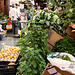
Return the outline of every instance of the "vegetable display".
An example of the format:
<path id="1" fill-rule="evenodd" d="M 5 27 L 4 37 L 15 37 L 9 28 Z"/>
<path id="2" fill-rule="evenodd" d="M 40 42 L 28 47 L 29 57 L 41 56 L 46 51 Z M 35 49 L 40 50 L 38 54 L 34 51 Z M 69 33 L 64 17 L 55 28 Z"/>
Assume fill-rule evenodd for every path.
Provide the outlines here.
<path id="1" fill-rule="evenodd" d="M 52 11 L 48 12 L 44 11 L 41 11 L 40 15 L 35 17 L 34 19 L 35 23 L 35 24 L 40 25 L 43 27 L 50 27 L 50 25 L 54 24 L 58 24 L 56 25 L 60 24 L 60 20 L 58 16 Z"/>
<path id="2" fill-rule="evenodd" d="M 66 2 L 68 3 L 64 4 L 64 7 L 62 4 L 62 7 L 66 8 L 65 7 L 67 4 L 68 6 L 69 7 L 65 9 L 69 10 L 67 12 L 64 8 L 60 13 L 61 14 L 59 14 L 54 11 L 51 11 L 47 10 L 49 11 L 41 10 L 41 11 L 39 15 L 36 14 L 36 10 L 35 9 L 31 9 L 30 12 L 30 14 L 32 18 L 29 23 L 28 26 L 24 27 L 23 26 L 22 34 L 23 32 L 22 37 L 19 41 L 18 44 L 19 45 L 21 49 L 20 51 L 21 59 L 18 61 L 20 62 L 18 67 L 18 71 L 17 74 L 22 75 L 22 74 L 25 75 L 42 75 L 42 73 L 46 66 L 47 60 L 47 54 L 50 52 L 47 47 L 47 40 L 45 40 L 49 38 L 48 33 L 50 33 L 49 29 L 53 29 L 54 30 L 59 34 L 63 36 L 65 36 L 66 35 L 65 30 L 65 28 L 64 27 L 68 25 L 70 25 L 71 22 L 74 22 L 74 19 L 73 14 L 75 17 L 74 12 L 75 9 L 73 9 L 69 8 L 73 6 L 72 5 L 70 2 Z M 75 41 L 74 43 L 73 39 L 69 38 L 66 38 L 62 39 L 56 42 L 54 50 L 57 52 L 62 52 L 69 53 L 75 56 Z M 55 2 L 54 0 L 50 0 L 52 4 L 53 1 L 52 7 L 53 6 L 54 8 L 54 4 L 58 6 L 61 6 L 61 5 L 60 2 L 61 4 L 60 0 L 59 1 L 58 3 L 57 1 Z M 72 61 L 71 60 L 67 55 L 65 57 L 64 54 L 61 58 L 64 60 Z"/>
<path id="3" fill-rule="evenodd" d="M 63 39 L 62 39 L 56 42 L 54 50 L 58 52 L 64 52 L 69 53 L 75 56 L 75 43 L 73 39 L 69 38 L 65 38 Z"/>
<path id="4" fill-rule="evenodd" d="M 16 61 L 16 60 L 18 57 L 20 53 L 19 50 L 20 52 L 20 48 L 18 47 L 4 46 L 0 52 L 0 61 Z"/>
<path id="5" fill-rule="evenodd" d="M 21 50 L 22 59 L 21 57 L 20 62 L 20 64 L 18 68 L 19 72 L 20 70 L 19 74 L 22 75 L 22 74 L 25 75 L 41 75 L 46 65 L 46 63 L 44 59 L 42 57 L 40 53 L 42 51 L 40 49 L 36 49 L 36 50 L 33 48 L 28 47 L 24 50 Z"/>
<path id="6" fill-rule="evenodd" d="M 29 12 L 31 17 L 35 16 L 36 14 L 36 9 L 31 9 Z"/>
<path id="7" fill-rule="evenodd" d="M 22 58 L 20 60 L 20 64 L 18 68 L 19 72 L 20 70 L 20 75 L 23 75 L 21 74 L 26 75 L 41 75 L 46 65 L 47 60 L 46 56 L 47 58 L 47 53 L 49 53 L 49 51 L 47 47 L 47 40 L 45 39 L 48 39 L 48 32 L 50 31 L 46 30 L 48 29 L 44 30 L 40 27 L 42 26 L 37 25 L 34 25 L 30 26 L 26 35 L 24 33 L 23 37 L 19 40 L 19 45 L 21 48 L 21 50 L 20 50 Z"/>
<path id="8" fill-rule="evenodd" d="M 35 16 L 34 17 L 32 21 L 31 19 L 30 25 L 37 24 L 35 25 L 39 25 L 43 28 L 48 28 L 53 29 L 59 34 L 63 36 L 65 35 L 65 30 L 63 30 L 63 28 L 61 24 L 61 21 L 58 15 L 56 15 L 58 14 L 53 11 L 41 11 L 38 17 L 37 15 Z"/>
<path id="9" fill-rule="evenodd" d="M 72 3 L 70 2 L 65 2 L 67 3 L 60 5 L 63 7 L 59 15 L 58 13 L 59 18 L 60 17 L 62 25 L 63 25 L 63 27 L 67 28 L 67 26 L 71 25 L 71 22 L 75 23 L 75 19 L 74 21 L 75 17 L 74 11 L 75 11 L 73 7 L 72 9 Z"/>

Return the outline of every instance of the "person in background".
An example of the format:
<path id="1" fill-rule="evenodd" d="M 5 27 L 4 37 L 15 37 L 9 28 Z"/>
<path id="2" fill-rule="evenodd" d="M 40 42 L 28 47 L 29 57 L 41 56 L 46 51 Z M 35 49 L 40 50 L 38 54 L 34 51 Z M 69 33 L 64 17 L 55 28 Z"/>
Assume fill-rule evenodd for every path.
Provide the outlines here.
<path id="1" fill-rule="evenodd" d="M 16 11 L 17 11 L 19 16 L 18 19 L 21 20 L 21 16 L 19 4 L 16 3 L 15 5 Z"/>
<path id="2" fill-rule="evenodd" d="M 13 3 L 12 8 L 9 12 L 9 16 L 11 19 L 12 20 L 17 20 L 17 18 L 20 18 L 21 19 L 20 15 L 21 17 L 21 14 L 16 8 Z"/>
<path id="3" fill-rule="evenodd" d="M 31 18 L 29 12 L 28 14 L 28 9 L 27 11 L 26 9 L 25 14 L 24 16 L 26 21 L 29 21 Z"/>
<path id="4" fill-rule="evenodd" d="M 16 19 L 16 9 L 14 5 L 13 3 L 12 8 L 9 12 L 9 17 L 12 19 L 10 20 Z"/>
<path id="5" fill-rule="evenodd" d="M 16 34 L 17 36 L 19 27 L 18 25 L 17 18 L 21 19 L 20 14 L 20 12 L 16 9 L 14 5 L 12 5 L 12 8 L 9 13 L 9 17 L 11 18 L 12 22 L 12 31 L 14 35 Z"/>
<path id="6" fill-rule="evenodd" d="M 20 13 L 20 8 L 18 3 L 15 3 L 15 7 Z"/>
<path id="7" fill-rule="evenodd" d="M 42 10 L 41 11 L 40 6 L 37 6 L 36 14 L 37 15 L 33 16 L 33 20 L 35 20 L 36 17 L 39 16 L 39 15 Z"/>
<path id="8" fill-rule="evenodd" d="M 19 28 L 21 31 L 21 23 L 19 22 L 21 19 L 21 15 L 20 8 L 18 3 L 15 3 L 15 7 L 17 11 L 19 16 L 18 16 L 17 20 L 18 22 Z"/>
<path id="9" fill-rule="evenodd" d="M 39 15 L 41 10 L 39 5 L 37 8 L 37 15 Z"/>
<path id="10" fill-rule="evenodd" d="M 26 15 L 26 20 L 28 20 L 28 22 L 31 18 L 29 14 L 30 13 L 26 13 L 25 17 Z"/>
<path id="11" fill-rule="evenodd" d="M 33 5 L 32 9 L 35 9 L 35 6 Z"/>

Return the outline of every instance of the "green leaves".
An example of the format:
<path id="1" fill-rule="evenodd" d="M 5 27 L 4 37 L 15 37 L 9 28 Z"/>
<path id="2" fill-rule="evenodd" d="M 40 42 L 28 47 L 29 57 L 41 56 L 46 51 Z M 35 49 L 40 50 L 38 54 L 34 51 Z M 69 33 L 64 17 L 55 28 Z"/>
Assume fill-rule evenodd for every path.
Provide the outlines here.
<path id="1" fill-rule="evenodd" d="M 73 39 L 69 38 L 65 38 L 63 39 L 62 39 L 56 42 L 55 46 L 54 50 L 55 48 L 55 51 L 62 52 L 66 52 L 71 54 L 75 56 L 75 41 L 74 43 Z"/>
<path id="2" fill-rule="evenodd" d="M 37 66 L 37 64 L 35 60 L 34 60 L 31 62 L 34 68 L 38 67 Z"/>
<path id="3" fill-rule="evenodd" d="M 71 60 L 68 55 L 65 56 L 64 54 L 62 57 L 63 60 L 71 61 Z"/>
<path id="4" fill-rule="evenodd" d="M 40 55 L 40 49 L 39 50 L 34 50 L 34 48 L 27 47 L 24 53 L 26 54 L 21 59 L 25 58 L 25 60 L 23 61 L 20 60 L 20 65 L 19 65 L 18 70 L 20 70 L 21 74 L 25 74 L 26 75 L 27 74 L 27 75 L 35 75 L 37 74 L 40 75 L 40 73 L 42 73 L 46 65 L 45 60 L 42 58 L 42 56 Z M 41 68 L 39 69 L 39 68 Z M 40 70 L 41 69 L 41 70 Z"/>
<path id="5" fill-rule="evenodd" d="M 22 58 L 20 60 L 20 64 L 18 68 L 19 71 L 20 69 L 21 74 L 19 75 L 23 74 L 27 75 L 25 74 L 30 75 L 41 75 L 46 65 L 46 60 L 47 54 L 45 54 L 49 52 L 49 51 L 47 47 L 47 40 L 46 40 L 48 37 L 48 31 L 49 33 L 48 29 L 43 30 L 40 25 L 31 25 L 28 30 L 29 30 L 27 34 L 28 35 L 23 35 L 23 36 L 18 43 L 19 43 L 20 48 L 21 46 L 21 52 L 20 50 Z M 23 67 L 23 71 L 22 69 Z"/>
<path id="6" fill-rule="evenodd" d="M 32 26 L 32 28 L 35 28 L 33 26 L 40 26 L 40 28 L 38 27 L 38 32 L 37 33 L 39 33 L 39 34 L 42 33 L 39 31 L 40 28 L 49 28 L 55 30 L 57 33 L 60 34 L 60 35 L 65 36 L 65 34 L 63 30 L 62 22 L 59 17 L 58 14 L 52 11 L 49 11 L 49 12 L 48 11 L 43 11 L 39 14 L 39 16 L 36 15 L 35 20 L 31 20 L 30 24 Z M 68 22 L 67 20 L 66 22 Z M 35 34 L 36 34 L 36 31 Z M 69 21 L 70 22 L 70 20 Z M 62 19 L 63 19 L 63 18 Z M 64 22 L 63 22 L 64 23 Z M 33 30 L 34 30 L 34 29 Z"/>
<path id="7" fill-rule="evenodd" d="M 0 13 L 0 21 L 7 19 L 8 16 L 5 15 L 4 17 L 3 13 Z"/>
<path id="8" fill-rule="evenodd" d="M 54 22 L 55 24 L 57 24 L 57 25 L 60 24 L 60 21 L 59 20 L 58 21 L 55 21 L 60 18 L 57 16 L 57 14 L 54 12 L 53 11 L 47 12 L 47 11 L 42 11 L 42 12 L 40 12 L 39 16 L 36 15 L 36 17 L 35 17 L 35 23 L 36 25 L 40 25 L 42 28 L 50 27 L 51 24 L 51 22 Z M 31 25 L 34 24 L 32 21 Z M 55 17 L 54 16 L 55 16 Z M 54 18 L 53 17 L 54 17 Z"/>
<path id="9" fill-rule="evenodd" d="M 49 26 L 50 24 L 50 22 L 48 21 L 46 21 L 46 25 Z"/>

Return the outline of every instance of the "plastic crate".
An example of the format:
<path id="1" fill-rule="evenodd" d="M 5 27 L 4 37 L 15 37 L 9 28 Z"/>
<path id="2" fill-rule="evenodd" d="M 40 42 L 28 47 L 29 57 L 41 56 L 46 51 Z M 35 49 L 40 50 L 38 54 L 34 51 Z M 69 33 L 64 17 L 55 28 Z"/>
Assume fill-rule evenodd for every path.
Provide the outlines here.
<path id="1" fill-rule="evenodd" d="M 17 69 L 19 63 L 17 63 L 13 65 L 1 64 L 0 62 L 0 75 L 16 75 Z"/>

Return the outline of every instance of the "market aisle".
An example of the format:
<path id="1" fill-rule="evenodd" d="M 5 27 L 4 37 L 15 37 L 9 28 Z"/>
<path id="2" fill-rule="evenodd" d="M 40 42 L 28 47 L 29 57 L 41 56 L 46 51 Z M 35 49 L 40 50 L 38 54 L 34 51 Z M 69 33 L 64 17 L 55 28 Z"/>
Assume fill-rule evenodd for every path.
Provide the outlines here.
<path id="1" fill-rule="evenodd" d="M 19 40 L 19 38 L 16 38 L 8 36 L 6 37 L 1 41 L 0 42 L 0 51 L 1 49 L 4 45 L 13 46 L 17 45 L 17 43 Z"/>

